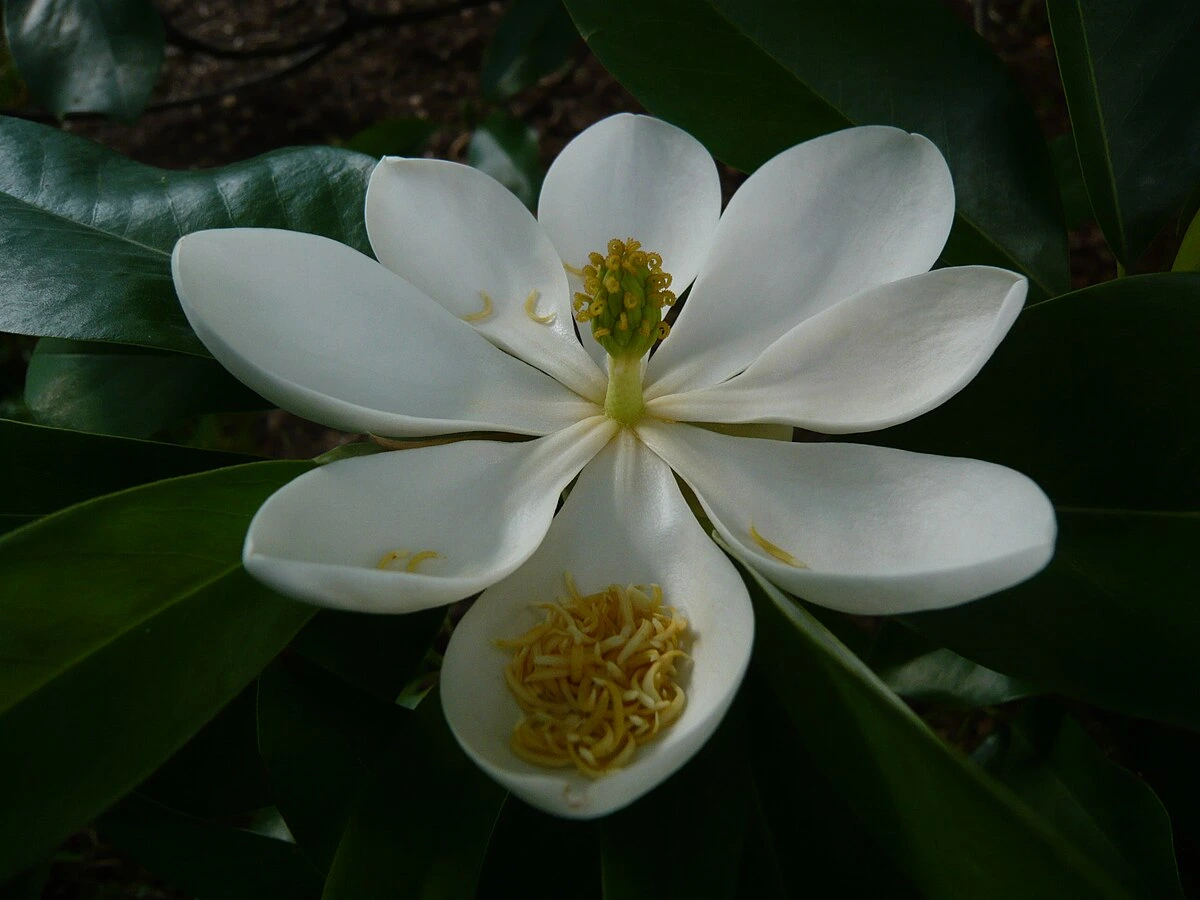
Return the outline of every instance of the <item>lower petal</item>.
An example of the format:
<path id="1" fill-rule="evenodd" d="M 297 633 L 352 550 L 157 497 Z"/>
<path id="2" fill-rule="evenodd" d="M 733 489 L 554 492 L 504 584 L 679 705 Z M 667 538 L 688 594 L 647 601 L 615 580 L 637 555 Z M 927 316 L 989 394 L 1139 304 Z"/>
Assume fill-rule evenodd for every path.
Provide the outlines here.
<path id="1" fill-rule="evenodd" d="M 386 453 L 334 462 L 299 477 L 271 496 L 255 515 L 246 537 L 242 560 L 252 575 L 280 592 L 321 606 L 375 613 L 399 613 L 445 604 L 476 593 L 513 571 L 535 550 L 549 526 L 562 489 L 611 438 L 616 426 L 605 417 L 595 417 L 550 436 L 523 443 L 475 441 Z"/>
<path id="2" fill-rule="evenodd" d="M 691 487 L 724 540 L 774 582 L 813 603 L 856 614 L 898 614 L 957 605 L 1012 586 L 1041 570 L 1053 555 L 1056 526 L 1052 505 L 1038 486 L 1020 473 L 991 463 L 854 444 L 777 442 L 731 437 L 683 425 L 644 421 L 637 430 L 645 443 L 662 456 Z"/>
<path id="3" fill-rule="evenodd" d="M 529 803 L 552 814 L 576 818 L 598 817 L 633 802 L 679 769 L 708 739 L 729 707 L 748 665 L 753 637 L 752 611 L 746 590 L 734 567 L 706 536 L 687 507 L 669 468 L 626 430 L 587 466 L 538 552 L 509 577 L 484 593 L 456 628 L 447 651 L 441 675 L 442 697 L 447 719 L 462 747 L 484 771 Z M 581 593 L 599 592 L 611 584 L 659 584 L 666 604 L 677 607 L 689 621 L 693 636 L 691 665 L 682 682 L 688 702 L 680 718 L 653 741 L 639 746 L 630 764 L 594 781 L 570 769 L 545 769 L 520 760 L 508 744 L 521 710 L 501 675 L 511 656 L 493 644 L 494 639 L 517 637 L 540 621 L 532 605 L 564 596 L 564 573 L 571 573 Z"/>

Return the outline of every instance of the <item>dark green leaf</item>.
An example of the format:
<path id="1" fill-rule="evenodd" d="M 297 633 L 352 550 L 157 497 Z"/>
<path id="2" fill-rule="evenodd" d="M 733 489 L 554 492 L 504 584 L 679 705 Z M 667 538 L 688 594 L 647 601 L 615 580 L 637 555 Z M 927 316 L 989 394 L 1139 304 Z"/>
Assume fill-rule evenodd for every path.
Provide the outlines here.
<path id="1" fill-rule="evenodd" d="M 741 711 L 735 707 L 701 751 L 679 773 L 634 804 L 606 818 L 601 825 L 604 900 L 683 900 L 687 898 L 732 898 L 736 894 L 749 813 L 752 783 L 748 760 L 745 723 Z M 664 862 L 657 864 L 649 863 L 648 853 Z"/>
<path id="2" fill-rule="evenodd" d="M 892 690 L 903 697 L 956 707 L 975 708 L 1000 704 L 1036 693 L 1037 687 L 979 665 L 945 648 L 940 648 L 925 652 L 906 660 L 877 669 L 878 676 Z"/>
<path id="3" fill-rule="evenodd" d="M 1056 172 L 1066 225 L 1070 229 L 1076 229 L 1094 220 L 1094 216 L 1081 169 L 1072 134 L 1068 133 L 1051 140 L 1049 145 Z"/>
<path id="4" fill-rule="evenodd" d="M 537 132 L 528 125 L 502 111 L 495 111 L 475 130 L 468 148 L 467 164 L 487 173 L 511 190 L 530 209 L 535 206 L 544 176 L 539 160 Z"/>
<path id="5" fill-rule="evenodd" d="M 322 234 L 369 252 L 362 211 L 366 181 L 375 162 L 368 157 L 332 147 L 288 148 L 225 167 L 206 171 L 171 171 L 140 165 L 91 142 L 48 127 L 10 118 L 0 118 L 0 256 L 5 262 L 5 276 L 0 282 L 0 332 L 115 342 L 208 355 L 189 326 L 175 297 L 170 267 L 170 252 L 180 235 L 201 229 L 240 226 L 285 228 Z"/>
<path id="6" fill-rule="evenodd" d="M 412 157 L 419 156 L 424 149 L 429 139 L 439 126 L 435 121 L 413 117 L 385 119 L 375 123 L 359 132 L 346 141 L 345 148 L 374 157 L 391 156 Z"/>
<path id="7" fill-rule="evenodd" d="M 251 462 L 253 458 L 246 455 L 80 433 L 0 419 L 0 532 L 31 522 L 38 517 L 90 498 L 155 480 Z"/>
<path id="8" fill-rule="evenodd" d="M 982 372 L 963 391 L 942 406 L 907 424 L 854 439 L 933 453 L 980 458 L 1008 465 L 1034 478 L 1057 504 L 1073 507 L 1143 510 L 1200 510 L 1200 404 L 1200 274 L 1180 273 L 1125 278 L 1078 291 L 1025 310 Z"/>
<path id="9" fill-rule="evenodd" d="M 315 900 L 320 896 L 321 878 L 294 842 L 227 824 L 219 824 L 186 815 L 134 793 L 104 815 L 98 825 L 102 834 L 157 876 L 205 900 L 260 900 L 279 897 L 289 900 Z"/>
<path id="10" fill-rule="evenodd" d="M 235 696 L 313 614 L 312 608 L 282 598 L 250 579 L 240 567 L 241 547 L 250 518 L 267 495 L 309 467 L 308 463 L 266 462 L 175 479 L 88 501 L 0 538 L 0 577 L 6 600 L 0 607 L 0 682 L 0 823 L 0 878 L 37 859 L 62 838 L 144 779 Z"/>
<path id="11" fill-rule="evenodd" d="M 258 687 L 258 742 L 269 779 L 272 795 L 292 834 L 322 872 L 327 871 L 338 846 L 356 795 L 368 775 L 400 709 L 373 699 L 297 657 L 272 663 L 260 676 Z"/>
<path id="12" fill-rule="evenodd" d="M 475 900 L 511 900 L 515 885 L 527 883 L 531 876 L 530 848 L 536 848 L 536 868 L 538 882 L 547 885 L 570 885 L 570 900 L 601 900 L 600 837 L 598 824 L 593 821 L 566 820 L 545 814 L 529 806 L 510 794 L 505 800 L 490 841 Z"/>
<path id="13" fill-rule="evenodd" d="M 327 879 L 322 900 L 405 900 L 429 897 L 450 900 L 473 898 L 489 839 L 505 796 L 504 791 L 480 772 L 458 748 L 444 720 L 439 697 L 434 690 L 413 713 L 406 713 L 401 727 L 387 749 L 381 754 L 377 769 L 360 794 Z"/>
<path id="14" fill-rule="evenodd" d="M 197 414 L 266 409 L 274 406 L 240 383 L 214 360 L 193 355 L 149 350 L 128 345 L 72 341 L 44 337 L 35 348 L 26 375 L 25 402 L 36 419 L 43 424 L 96 433 L 146 438 L 183 419 Z"/>
<path id="15" fill-rule="evenodd" d="M 1200 514 L 1129 514 L 1060 510 L 1057 553 L 1049 568 L 1034 579 L 1002 593 L 964 606 L 907 617 L 907 621 L 927 636 L 980 663 L 1054 691 L 1120 711 L 1200 729 L 1200 711 L 1195 688 L 1196 647 L 1200 645 L 1200 607 L 1194 601 L 1200 594 Z"/>
<path id="16" fill-rule="evenodd" d="M 481 77 L 481 88 L 486 96 L 508 98 L 534 85 L 538 80 L 562 67 L 570 57 L 578 41 L 578 36 L 561 0 L 512 0 L 484 55 Z"/>
<path id="17" fill-rule="evenodd" d="M 751 885 L 764 884 L 766 893 L 787 899 L 806 895 L 837 897 L 841 900 L 919 900 L 920 895 L 838 793 L 794 731 L 781 718 L 779 707 L 764 679 L 752 668 L 744 695 L 749 701 L 749 745 L 755 777 L 752 793 L 752 832 L 747 846 L 748 862 L 757 854 L 763 871 L 743 870 L 743 896 L 748 900 L 758 900 L 760 893 L 749 891 Z"/>
<path id="18" fill-rule="evenodd" d="M 1034 707 L 1021 715 L 1011 731 L 1013 747 L 997 773 L 999 778 L 1029 805 L 1090 854 L 1096 863 L 1118 873 L 1126 883 L 1142 883 L 1148 896 L 1163 900 L 1184 900 L 1174 859 L 1170 822 L 1165 809 L 1148 785 L 1134 774 L 1108 760 L 1075 720 L 1062 717 L 1057 710 Z"/>
<path id="19" fill-rule="evenodd" d="M 256 707 L 257 686 L 253 684 L 244 690 L 194 736 L 145 782 L 139 786 L 138 792 L 145 797 L 179 812 L 202 818 L 224 817 L 247 814 L 273 805 L 258 747 Z"/>
<path id="20" fill-rule="evenodd" d="M 54 115 L 84 111 L 105 113 L 129 122 L 140 116 L 154 86 L 164 56 L 164 31 L 162 22 L 151 0 L 4 0 L 5 26 L 14 59 L 33 96 Z"/>
<path id="21" fill-rule="evenodd" d="M 294 649 L 322 667 L 378 699 L 393 703 L 416 673 L 417 667 L 431 647 L 446 616 L 445 608 L 436 608 L 400 615 L 376 615 L 323 609 L 298 635 L 293 643 Z"/>
<path id="22" fill-rule="evenodd" d="M 750 586 L 757 616 L 755 662 L 786 718 L 780 725 L 794 730 L 826 777 L 920 891 L 931 900 L 1034 898 L 1110 898 L 1144 896 L 1137 885 L 1121 885 L 1063 836 L 974 765 L 949 749 L 853 655 L 812 617 L 770 585 L 753 574 Z"/>
<path id="23" fill-rule="evenodd" d="M 944 152 L 955 178 L 959 218 L 943 257 L 950 263 L 988 263 L 1024 270 L 1042 296 L 1061 292 L 1067 285 L 1066 237 L 1048 153 L 1031 110 L 997 58 L 944 4 L 923 0 L 844 0 L 834 3 L 813 0 L 565 0 L 579 30 L 601 61 L 648 109 L 693 133 L 721 160 L 749 172 L 775 154 L 800 141 L 853 124 L 891 124 L 926 135 Z"/>
<path id="24" fill-rule="evenodd" d="M 45 888 L 51 868 L 51 863 L 47 862 L 32 867 L 24 872 L 5 882 L 0 880 L 0 900 L 42 900 Z"/>
<path id="25" fill-rule="evenodd" d="M 1172 267 L 1172 271 L 1181 272 L 1200 272 L 1200 213 L 1197 213 L 1186 230 Z"/>
<path id="26" fill-rule="evenodd" d="M 1129 269 L 1200 178 L 1200 114 L 1200 80 L 1195 77 L 1196 58 L 1200 57 L 1200 6 L 1189 0 L 1048 0 L 1047 9 L 1083 174 L 1098 222 L 1116 257 Z"/>

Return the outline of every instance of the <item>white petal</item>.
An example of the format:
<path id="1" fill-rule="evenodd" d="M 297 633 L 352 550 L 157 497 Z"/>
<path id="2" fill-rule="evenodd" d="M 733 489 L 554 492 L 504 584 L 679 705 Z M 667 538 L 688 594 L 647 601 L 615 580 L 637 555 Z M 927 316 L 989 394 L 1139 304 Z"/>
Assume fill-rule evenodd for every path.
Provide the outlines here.
<path id="1" fill-rule="evenodd" d="M 565 147 L 549 169 L 540 197 L 538 217 L 564 262 L 579 269 L 586 265 L 589 252 L 605 253 L 609 239 L 632 237 L 663 257 L 663 267 L 674 279 L 672 288 L 679 294 L 694 279 L 713 240 L 720 212 L 721 192 L 716 166 L 705 148 L 687 133 L 663 121 L 644 116 L 621 114 L 603 120 L 581 133 Z"/>
<path id="2" fill-rule="evenodd" d="M 534 551 L 547 531 L 562 489 L 612 436 L 617 426 L 602 416 L 552 435 L 525 443 L 473 441 L 345 459 L 320 467 L 290 482 L 267 500 L 252 520 L 243 549 L 244 566 L 252 575 L 282 593 L 326 607 L 377 613 L 406 612 L 452 602 L 478 592 L 513 571 Z M 418 560 L 412 572 L 377 568 L 381 558 L 396 550 L 407 560 L 427 550 L 440 556 Z"/>
<path id="3" fill-rule="evenodd" d="M 507 579 L 484 593 L 456 628 L 447 651 L 441 675 L 442 699 L 448 722 L 465 751 L 491 776 L 533 806 L 562 817 L 591 818 L 616 810 L 643 795 L 680 768 L 712 734 L 731 703 L 748 664 L 753 636 L 753 616 L 747 592 L 735 569 L 700 529 L 681 495 L 668 467 L 625 431 L 585 469 L 541 547 L 528 562 Z M 521 712 L 501 675 L 511 656 L 493 645 L 494 638 L 518 636 L 540 621 L 540 613 L 529 606 L 564 595 L 563 572 L 571 572 L 581 592 L 594 592 L 614 583 L 657 583 L 663 587 L 665 601 L 684 612 L 693 630 L 692 663 L 683 683 L 688 703 L 681 717 L 655 741 L 641 746 L 630 765 L 595 781 L 568 769 L 543 769 L 524 762 L 512 753 L 508 740 Z"/>
<path id="4" fill-rule="evenodd" d="M 480 429 L 544 435 L 595 413 L 595 407 L 545 375 L 491 345 L 403 279 L 353 249 L 324 237 L 282 230 L 241 228 L 204 231 L 186 235 L 176 244 L 172 260 L 176 290 L 189 321 L 211 353 L 239 379 L 283 408 L 332 427 L 391 436 L 422 436 Z"/>
<path id="5" fill-rule="evenodd" d="M 492 314 L 469 321 L 493 343 L 542 370 L 587 398 L 602 403 L 607 381 L 581 347 L 574 331 L 567 278 L 555 249 L 531 213 L 509 190 L 486 174 L 464 165 L 443 160 L 384 158 L 372 173 L 366 196 L 366 224 L 374 253 L 384 265 L 408 280 L 459 318 L 479 314 L 485 309 L 481 294 L 489 295 Z"/>
<path id="6" fill-rule="evenodd" d="M 853 444 L 823 443 L 790 444 L 725 436 L 692 427 L 643 420 L 637 430 L 647 445 L 663 456 L 693 489 L 723 539 L 775 583 L 813 603 L 856 614 L 906 613 L 961 604 L 1014 585 L 1042 569 L 1052 556 L 1056 527 L 1052 505 L 1036 484 L 1018 472 L 990 463 Z M 780 560 L 752 536 L 752 526 L 759 537 L 795 559 L 796 566 Z"/>
<path id="7" fill-rule="evenodd" d="M 765 422 L 782 423 L 828 433 L 860 432 L 888 427 L 915 417 L 935 407 L 963 388 L 980 370 L 1020 313 L 1027 289 L 1027 280 L 1011 272 L 986 266 L 939 269 L 873 288 L 802 322 L 765 350 L 744 372 L 721 384 L 687 393 L 664 396 L 647 404 L 650 414 L 670 420 L 736 423 Z"/>
<path id="8" fill-rule="evenodd" d="M 868 288 L 928 270 L 937 259 L 949 232 L 955 204 L 949 169 L 937 148 L 927 139 L 889 127 L 871 126 L 838 131 L 795 146 L 768 161 L 738 190 L 722 216 L 711 251 L 671 334 L 648 364 L 648 398 L 719 383 L 748 366 L 764 348 L 801 321 Z"/>

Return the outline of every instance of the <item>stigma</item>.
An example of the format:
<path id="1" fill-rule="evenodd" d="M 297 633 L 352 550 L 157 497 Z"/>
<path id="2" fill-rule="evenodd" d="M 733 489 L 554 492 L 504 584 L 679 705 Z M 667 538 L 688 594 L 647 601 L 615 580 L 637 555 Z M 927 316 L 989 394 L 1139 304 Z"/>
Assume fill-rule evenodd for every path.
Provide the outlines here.
<path id="1" fill-rule="evenodd" d="M 496 641 L 497 646 L 515 652 L 503 675 L 523 712 L 509 742 L 514 753 L 527 762 L 546 767 L 571 767 L 595 779 L 631 762 L 639 746 L 657 737 L 682 714 L 687 697 L 677 681 L 677 664 L 687 658 L 688 623 L 675 609 L 665 605 L 659 585 L 613 585 L 595 594 L 581 595 L 569 575 L 565 576 L 568 596 L 537 607 L 547 612 L 544 621 L 517 639 Z"/>
<path id="2" fill-rule="evenodd" d="M 669 289 L 673 277 L 662 269 L 663 261 L 658 253 L 643 250 L 639 241 L 629 237 L 624 241 L 614 238 L 607 243 L 607 254 L 589 253 L 589 263 L 583 267 L 584 291 L 575 294 L 573 305 L 576 319 L 581 324 L 590 323 L 593 336 L 612 358 L 640 359 L 659 341 L 669 334 L 669 326 L 663 319 L 663 310 L 675 303 L 676 297 Z"/>

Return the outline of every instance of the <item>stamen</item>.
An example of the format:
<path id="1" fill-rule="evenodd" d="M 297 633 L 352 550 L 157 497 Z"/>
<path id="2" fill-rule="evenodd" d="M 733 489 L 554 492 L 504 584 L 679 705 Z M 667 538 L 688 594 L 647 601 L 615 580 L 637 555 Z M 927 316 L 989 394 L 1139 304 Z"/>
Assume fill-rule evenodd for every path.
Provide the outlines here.
<path id="1" fill-rule="evenodd" d="M 528 762 L 551 767 L 574 766 L 578 771 L 595 779 L 630 762 L 638 746 L 657 737 L 663 726 L 681 715 L 686 698 L 677 681 L 676 663 L 689 657 L 679 645 L 688 638 L 686 621 L 663 603 L 659 586 L 611 586 L 598 593 L 581 596 L 569 574 L 565 576 L 568 596 L 537 607 L 546 611 L 546 620 L 515 640 L 496 640 L 496 645 L 515 653 L 503 677 L 525 713 L 512 732 L 511 744 L 515 755 Z"/>
<path id="2" fill-rule="evenodd" d="M 441 554 L 431 550 L 425 550 L 412 555 L 405 567 L 405 571 L 411 573 L 416 572 L 418 566 L 423 562 L 430 559 L 439 559 L 444 558 Z"/>
<path id="3" fill-rule="evenodd" d="M 584 270 L 575 267 L 567 263 L 563 263 L 563 267 L 566 272 L 577 277 L 584 277 Z"/>
<path id="4" fill-rule="evenodd" d="M 410 555 L 410 551 L 403 549 L 397 549 L 384 554 L 377 563 L 376 568 L 383 570 L 390 569 L 392 563 L 401 561 L 405 559 Z"/>
<path id="5" fill-rule="evenodd" d="M 493 314 L 493 302 L 491 296 L 486 292 L 480 290 L 479 295 L 483 302 L 483 308 L 477 312 L 461 316 L 461 320 L 472 323 L 485 320 Z"/>
<path id="6" fill-rule="evenodd" d="M 776 559 L 788 565 L 796 568 L 807 569 L 807 565 L 799 561 L 790 553 L 763 537 L 751 523 L 749 531 L 751 537 L 763 550 Z"/>
<path id="7" fill-rule="evenodd" d="M 524 309 L 529 318 L 538 324 L 547 325 L 551 324 L 556 318 L 556 312 L 553 311 L 544 315 L 538 315 L 534 309 L 540 297 L 540 292 L 534 289 L 527 297 L 524 304 Z"/>

